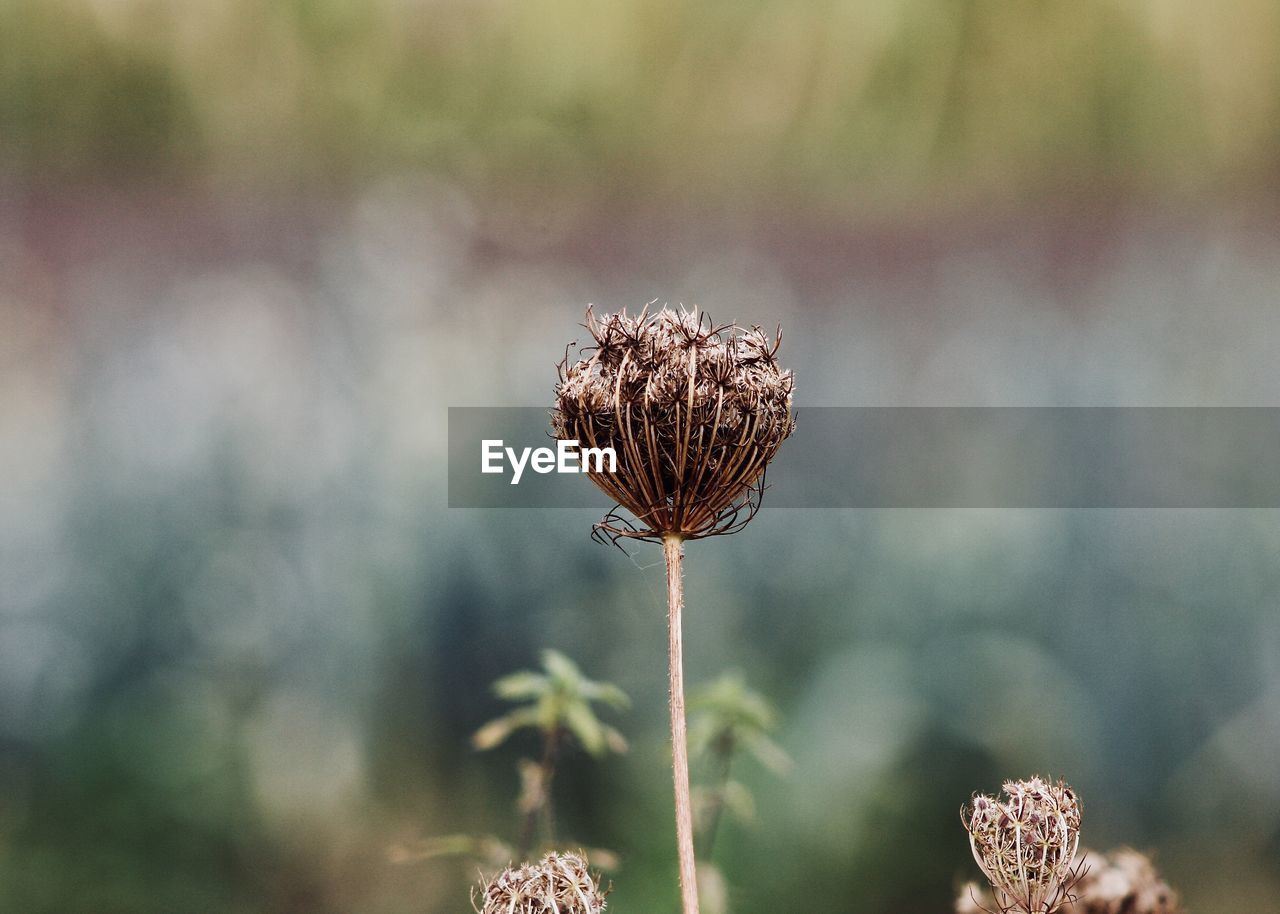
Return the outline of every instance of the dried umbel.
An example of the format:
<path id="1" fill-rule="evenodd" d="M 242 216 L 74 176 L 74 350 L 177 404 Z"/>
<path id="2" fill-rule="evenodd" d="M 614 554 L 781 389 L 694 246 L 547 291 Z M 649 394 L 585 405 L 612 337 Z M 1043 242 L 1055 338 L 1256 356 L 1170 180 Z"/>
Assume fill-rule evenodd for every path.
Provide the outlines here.
<path id="1" fill-rule="evenodd" d="M 478 899 L 473 896 L 473 906 L 478 914 L 598 914 L 606 908 L 605 893 L 601 892 L 597 879 L 589 872 L 586 861 L 580 855 L 549 853 L 539 863 L 510 868 L 499 873 L 483 886 Z"/>
<path id="2" fill-rule="evenodd" d="M 617 456 L 617 472 L 590 472 L 593 481 L 635 517 L 634 523 L 612 513 L 597 526 L 598 535 L 656 540 L 670 534 L 689 539 L 733 532 L 745 524 L 759 507 L 766 466 L 795 427 L 792 412 L 793 377 L 776 362 L 781 332 L 771 342 L 762 330 L 713 325 L 705 315 L 665 307 L 651 314 L 647 308 L 633 318 L 624 311 L 598 318 L 588 308 L 585 325 L 594 341 L 573 360 L 568 356 L 561 362 L 552 425 L 557 438 L 578 440 L 583 448 L 612 448 Z"/>
<path id="3" fill-rule="evenodd" d="M 1076 897 L 1062 906 L 1061 914 L 1183 914 L 1178 895 L 1160 875 L 1149 858 L 1138 851 L 1123 848 L 1106 854 L 1092 851 L 1083 852 L 1082 875 L 1071 892 Z M 956 914 L 977 914 L 981 911 L 994 909 L 995 904 L 990 895 L 972 883 L 963 888 L 956 902 Z"/>
<path id="4" fill-rule="evenodd" d="M 1071 788 L 1062 781 L 1053 783 L 1035 776 L 1025 781 L 1007 781 L 1003 786 L 1003 800 L 979 794 L 961 812 L 975 859 L 992 886 L 995 906 L 1001 912 L 1018 911 L 1027 914 L 1053 914 L 1072 898 L 1071 892 L 1082 871 L 1072 867 L 1079 843 L 1080 804 Z"/>

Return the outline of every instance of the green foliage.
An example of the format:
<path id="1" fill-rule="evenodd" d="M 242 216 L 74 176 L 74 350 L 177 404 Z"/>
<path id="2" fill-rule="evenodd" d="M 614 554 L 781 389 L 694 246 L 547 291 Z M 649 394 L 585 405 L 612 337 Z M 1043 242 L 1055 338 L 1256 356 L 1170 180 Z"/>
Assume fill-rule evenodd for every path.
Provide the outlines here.
<path id="1" fill-rule="evenodd" d="M 561 733 L 570 733 L 586 751 L 598 758 L 607 752 L 624 753 L 628 743 L 618 730 L 600 721 L 593 707 L 593 703 L 601 703 L 618 710 L 626 710 L 631 703 L 625 693 L 614 684 L 588 679 L 571 660 L 553 649 L 542 654 L 543 672 L 519 671 L 495 681 L 492 691 L 501 699 L 524 704 L 483 725 L 473 736 L 473 746 L 482 751 L 495 748 L 520 729 L 538 729 L 546 738 Z"/>
<path id="2" fill-rule="evenodd" d="M 126 174 L 138 169 L 178 170 L 203 153 L 203 139 L 192 94 L 168 55 L 137 42 L 123 48 L 102 31 L 91 12 L 77 4 L 55 4 L 19 0 L 0 4 L 0 173 L 31 173 L 45 176 Z"/>
<path id="3" fill-rule="evenodd" d="M 651 0 L 586 5 L 570 0 L 538 0 L 491 15 L 485 4 L 446 2 L 423 17 L 417 5 L 387 0 L 227 0 L 192 10 L 178 4 L 90 3 L 85 0 L 8 0 L 0 9 L 0 151 L 34 174 L 91 171 L 108 160 L 121 167 L 186 165 L 258 180 L 376 175 L 418 167 L 453 176 L 480 198 L 557 200 L 622 174 L 663 185 L 768 199 L 777 194 L 909 202 L 930 195 L 940 182 L 954 191 L 1054 188 L 1067 165 L 1082 178 L 1141 176 L 1160 187 L 1206 182 L 1231 169 L 1266 169 L 1276 111 L 1269 12 L 1259 3 L 1206 41 L 1192 8 L 1153 13 L 1101 0 L 1055 5 L 892 0 L 875 4 L 757 2 L 695 5 L 676 14 Z M 1234 34 L 1255 41 L 1251 53 L 1232 53 Z"/>
<path id="4" fill-rule="evenodd" d="M 714 771 L 712 783 L 700 786 L 693 791 L 695 830 L 700 844 L 699 887 L 703 910 L 709 914 L 730 914 L 729 887 L 725 875 L 710 860 L 723 813 L 742 823 L 755 822 L 755 800 L 748 786 L 730 777 L 734 759 L 743 751 L 774 774 L 785 774 L 792 765 L 790 757 L 769 735 L 778 726 L 778 714 L 769 701 L 747 685 L 741 672 L 727 673 L 692 693 L 689 706 L 690 714 L 689 732 L 691 752 L 709 762 Z"/>
<path id="5" fill-rule="evenodd" d="M 731 672 L 695 692 L 690 701 L 690 747 L 693 754 L 721 753 L 731 755 L 740 748 L 770 771 L 780 775 L 787 773 L 792 763 L 788 755 L 769 735 L 777 726 L 778 714 L 766 698 L 748 687 L 741 673 Z"/>

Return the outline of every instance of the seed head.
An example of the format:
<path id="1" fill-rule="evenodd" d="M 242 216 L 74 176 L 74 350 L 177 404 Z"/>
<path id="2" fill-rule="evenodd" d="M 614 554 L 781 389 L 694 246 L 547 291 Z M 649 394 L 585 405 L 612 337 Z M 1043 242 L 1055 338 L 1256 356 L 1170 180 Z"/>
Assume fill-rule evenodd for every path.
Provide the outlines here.
<path id="1" fill-rule="evenodd" d="M 1072 789 L 1061 780 L 1055 784 L 1036 777 L 1023 781 L 1007 781 L 1003 786 L 1004 800 L 978 794 L 961 812 L 975 860 L 993 887 L 995 904 L 1001 912 L 1018 911 L 1027 914 L 1052 914 L 1071 899 L 1071 890 L 1082 872 L 1071 868 L 1079 843 L 1080 804 Z"/>
<path id="2" fill-rule="evenodd" d="M 715 326 L 706 315 L 664 307 L 651 315 L 647 307 L 634 317 L 623 312 L 596 317 L 588 307 L 585 326 L 595 342 L 561 363 L 551 426 L 558 439 L 576 439 L 583 448 L 612 448 L 617 456 L 617 473 L 590 472 L 595 483 L 635 517 L 634 523 L 612 512 L 596 525 L 596 537 L 655 540 L 671 534 L 690 539 L 734 532 L 746 524 L 760 505 L 766 466 L 794 429 L 792 373 L 779 367 L 776 356 L 781 340 L 780 329 L 771 342 L 759 327 Z"/>
<path id="3" fill-rule="evenodd" d="M 1184 914 L 1178 895 L 1157 871 L 1150 858 L 1139 852 L 1126 847 L 1106 853 L 1082 850 L 1082 876 L 1071 891 L 1075 898 L 1063 906 L 1060 914 Z M 994 909 L 995 905 L 989 894 L 980 890 L 976 883 L 971 883 L 962 888 L 955 907 L 956 914 L 977 914 Z"/>
<path id="4" fill-rule="evenodd" d="M 1106 854 L 1087 851 L 1083 854 L 1086 870 L 1073 892 L 1078 896 L 1069 914 L 1179 914 L 1182 910 L 1178 895 L 1160 875 L 1149 857 L 1131 848 L 1122 848 Z"/>
<path id="5" fill-rule="evenodd" d="M 600 891 L 597 878 L 589 872 L 586 861 L 580 855 L 548 853 L 538 864 L 527 864 L 502 871 L 482 885 L 479 899 L 473 896 L 473 907 L 478 914 L 599 914 L 606 909 L 605 894 Z"/>

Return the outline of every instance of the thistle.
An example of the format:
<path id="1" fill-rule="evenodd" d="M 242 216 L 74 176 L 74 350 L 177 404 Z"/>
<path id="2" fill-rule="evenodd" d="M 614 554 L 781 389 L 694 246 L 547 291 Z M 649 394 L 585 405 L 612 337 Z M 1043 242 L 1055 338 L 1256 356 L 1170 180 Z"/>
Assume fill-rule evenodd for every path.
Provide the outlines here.
<path id="1" fill-rule="evenodd" d="M 748 523 L 760 506 L 767 465 L 794 428 L 792 375 L 777 364 L 780 330 L 771 342 L 762 330 L 713 325 L 704 315 L 664 308 L 651 315 L 647 307 L 636 317 L 621 313 L 597 318 L 588 308 L 585 326 L 595 343 L 560 364 L 552 426 L 557 437 L 591 448 L 612 448 L 617 457 L 616 472 L 591 471 L 591 479 L 634 518 L 630 520 L 613 510 L 594 527 L 593 535 L 602 540 L 628 538 L 662 543 L 667 567 L 670 702 L 676 817 L 683 914 L 697 914 L 698 909 L 683 686 L 681 619 L 683 604 L 683 541 L 736 532 Z"/>
<path id="2" fill-rule="evenodd" d="M 1072 899 L 1071 891 L 1082 871 L 1071 867 L 1079 845 L 1080 804 L 1071 788 L 1060 779 L 1056 784 L 1034 777 L 1025 781 L 1008 781 L 1002 786 L 1006 801 L 977 794 L 967 808 L 962 808 L 961 817 L 968 832 L 973 856 L 993 888 L 994 902 L 1000 912 L 1018 911 L 1024 914 L 1053 914 Z"/>
<path id="3" fill-rule="evenodd" d="M 606 907 L 605 892 L 601 892 L 597 878 L 589 871 L 586 861 L 580 855 L 548 853 L 538 864 L 526 864 L 504 870 L 482 884 L 478 901 L 473 892 L 472 904 L 477 914 L 600 914 Z"/>

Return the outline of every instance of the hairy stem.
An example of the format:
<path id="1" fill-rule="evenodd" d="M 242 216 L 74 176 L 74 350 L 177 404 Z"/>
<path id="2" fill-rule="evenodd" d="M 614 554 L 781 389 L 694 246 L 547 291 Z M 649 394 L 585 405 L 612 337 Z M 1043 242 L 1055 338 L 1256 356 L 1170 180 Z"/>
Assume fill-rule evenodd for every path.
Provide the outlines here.
<path id="1" fill-rule="evenodd" d="M 682 566 L 683 546 L 681 537 L 669 534 L 662 538 L 667 571 L 669 648 L 669 700 L 671 721 L 676 824 L 682 906 L 683 914 L 699 914 L 689 775 L 684 690 L 683 682 L 681 617 L 683 606 Z"/>

